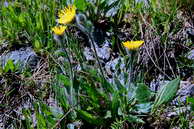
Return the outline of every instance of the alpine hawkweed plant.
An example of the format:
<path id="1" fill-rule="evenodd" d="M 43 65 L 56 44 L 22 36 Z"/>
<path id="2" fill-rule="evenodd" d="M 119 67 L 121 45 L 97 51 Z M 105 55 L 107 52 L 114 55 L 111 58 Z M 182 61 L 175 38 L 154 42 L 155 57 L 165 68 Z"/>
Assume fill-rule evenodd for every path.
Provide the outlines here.
<path id="1" fill-rule="evenodd" d="M 69 43 L 67 35 L 69 33 L 64 34 L 66 29 L 67 29 L 69 23 L 75 18 L 76 14 L 76 7 L 73 5 L 69 5 L 68 7 L 64 8 L 64 9 L 59 11 L 58 14 L 59 19 L 57 19 L 57 26 L 53 27 L 52 30 L 54 33 L 54 38 L 64 52 L 69 63 L 69 67 L 70 75 L 71 84 L 73 87 L 73 78 L 74 78 L 72 65 L 71 62 L 69 53 L 67 49 L 68 47 L 68 41 Z"/>
<path id="2" fill-rule="evenodd" d="M 76 15 L 76 9 L 75 5 L 70 5 L 64 8 L 64 9 L 59 11 L 58 14 L 57 24 L 58 23 L 60 25 L 68 26 L 74 19 L 76 16 L 76 20 L 75 20 L 77 24 L 76 24 L 79 29 L 85 33 L 88 33 L 85 35 L 87 35 L 90 40 L 91 38 L 91 43 L 93 47 L 95 55 L 96 58 L 100 68 L 100 70 L 102 74 L 103 78 L 105 78 L 103 72 L 102 67 L 98 58 L 94 42 L 90 33 L 92 32 L 87 32 L 87 26 L 85 26 L 81 25 L 79 20 L 80 16 L 83 16 L 83 19 L 86 20 L 87 20 L 84 14 L 82 15 L 80 14 Z M 67 40 L 68 43 L 68 39 L 67 35 L 62 34 L 64 33 L 64 32 L 67 28 L 68 27 L 64 27 L 60 26 L 62 27 L 54 27 L 53 26 L 52 31 L 55 33 L 54 38 L 61 46 L 65 46 L 64 45 Z"/>
<path id="3" fill-rule="evenodd" d="M 139 48 L 141 46 L 143 46 L 141 45 L 145 42 L 141 40 L 139 41 L 129 41 L 123 42 L 123 46 L 129 49 L 130 50 L 135 50 Z"/>

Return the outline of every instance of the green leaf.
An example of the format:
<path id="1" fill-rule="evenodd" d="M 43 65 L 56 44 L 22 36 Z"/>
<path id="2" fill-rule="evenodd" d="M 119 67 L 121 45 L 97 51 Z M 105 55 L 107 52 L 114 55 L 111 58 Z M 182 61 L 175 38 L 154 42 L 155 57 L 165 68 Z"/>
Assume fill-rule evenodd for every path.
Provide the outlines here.
<path id="1" fill-rule="evenodd" d="M 111 112 L 112 111 L 107 111 L 105 117 L 104 116 L 105 119 L 110 118 L 112 117 Z"/>
<path id="2" fill-rule="evenodd" d="M 100 103 L 99 97 L 100 99 L 102 97 L 98 90 L 89 85 L 87 85 L 89 86 L 85 85 L 85 88 L 84 88 L 90 98 L 91 101 L 89 102 L 91 103 L 93 107 L 99 108 L 100 107 L 99 103 Z"/>
<path id="3" fill-rule="evenodd" d="M 28 109 L 22 109 L 22 113 L 24 117 L 25 118 L 23 123 L 26 123 L 22 125 L 25 126 L 23 127 L 29 129 L 33 129 L 35 128 L 31 127 L 32 123 L 32 119 L 30 110 Z"/>
<path id="4" fill-rule="evenodd" d="M 135 107 L 136 107 L 138 112 L 141 113 L 149 113 L 151 110 L 152 105 L 149 101 L 148 103 L 143 103 L 135 105 Z"/>
<path id="5" fill-rule="evenodd" d="M 96 125 L 101 125 L 103 122 L 102 118 L 95 116 L 87 112 L 82 110 L 78 110 L 78 115 L 83 119 L 87 121 L 88 123 Z"/>
<path id="6" fill-rule="evenodd" d="M 143 120 L 134 115 L 128 115 L 127 120 L 128 121 L 131 123 L 145 123 Z"/>
<path id="7" fill-rule="evenodd" d="M 23 25 L 25 24 L 25 14 L 23 13 L 21 13 L 18 18 L 19 22 Z"/>
<path id="8" fill-rule="evenodd" d="M 189 103 L 189 102 L 194 104 L 194 98 L 192 98 L 188 97 L 187 99 L 187 103 Z"/>
<path id="9" fill-rule="evenodd" d="M 150 98 L 151 94 L 150 90 L 149 89 L 146 85 L 142 83 L 138 83 L 138 88 L 137 86 L 135 98 L 141 103 L 148 102 Z"/>
<path id="10" fill-rule="evenodd" d="M 13 61 L 14 60 L 9 59 L 6 64 L 4 70 L 4 72 L 8 72 L 10 69 L 13 73 L 15 68 Z"/>
<path id="11" fill-rule="evenodd" d="M 56 95 L 56 98 L 59 103 L 65 111 L 68 110 L 69 106 L 69 102 L 67 97 L 69 97 L 65 94 L 67 94 L 67 92 L 65 88 L 63 86 L 62 88 L 58 85 L 54 85 L 53 88 Z"/>
<path id="12" fill-rule="evenodd" d="M 0 65 L 0 77 L 3 73 L 3 69 Z"/>
<path id="13" fill-rule="evenodd" d="M 50 107 L 50 111 L 51 111 L 53 116 L 58 120 L 63 116 L 63 112 L 62 109 L 56 106 L 57 107 L 51 107 L 50 105 L 49 109 Z"/>
<path id="14" fill-rule="evenodd" d="M 180 82 L 180 78 L 179 77 L 171 81 L 162 87 L 156 95 L 156 96 L 154 104 L 152 111 L 153 111 L 159 106 L 168 102 L 173 99 L 174 95 L 175 96 L 179 86 Z"/>
<path id="15" fill-rule="evenodd" d="M 187 98 L 187 103 L 191 103 L 190 106 L 191 106 L 191 110 L 194 111 L 194 98 L 189 98 L 191 97 Z"/>
<path id="16" fill-rule="evenodd" d="M 87 5 L 86 0 L 76 0 L 75 2 L 76 8 L 77 8 L 82 11 L 85 11 L 87 7 Z"/>
<path id="17" fill-rule="evenodd" d="M 41 48 L 41 43 L 37 40 L 35 40 L 34 45 L 35 49 L 40 50 Z"/>
<path id="18" fill-rule="evenodd" d="M 111 107 L 112 111 L 111 109 L 112 113 L 112 114 L 115 118 L 116 115 L 118 115 L 118 109 L 120 105 L 120 101 L 118 101 L 122 98 L 119 97 L 119 93 L 118 92 L 114 92 L 112 97 L 113 99 L 112 100 Z"/>
<path id="19" fill-rule="evenodd" d="M 58 74 L 57 76 L 57 80 L 65 86 L 69 87 L 70 85 L 71 87 L 71 83 L 69 78 L 68 77 L 61 74 Z"/>
<path id="20" fill-rule="evenodd" d="M 39 111 L 40 108 L 39 107 L 38 103 L 36 103 L 34 104 L 36 116 L 37 124 L 37 129 L 47 129 L 46 122 L 45 118 L 44 117 Z"/>

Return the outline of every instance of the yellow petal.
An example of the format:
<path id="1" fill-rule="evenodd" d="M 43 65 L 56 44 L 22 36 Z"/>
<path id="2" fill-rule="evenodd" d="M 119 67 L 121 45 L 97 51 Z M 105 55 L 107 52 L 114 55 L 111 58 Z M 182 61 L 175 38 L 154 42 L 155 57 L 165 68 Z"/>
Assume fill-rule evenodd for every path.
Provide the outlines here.
<path id="1" fill-rule="evenodd" d="M 141 40 L 139 41 L 129 41 L 123 42 L 124 47 L 128 48 L 129 50 L 133 50 L 138 48 L 145 42 Z"/>
<path id="2" fill-rule="evenodd" d="M 61 26 L 56 26 L 52 28 L 52 31 L 57 35 L 62 35 L 66 29 L 67 27 L 68 26 L 64 26 L 60 25 Z"/>
<path id="3" fill-rule="evenodd" d="M 69 6 L 65 8 L 58 13 L 59 19 L 58 18 L 58 23 L 63 24 L 67 24 L 71 22 L 74 18 L 76 14 L 76 8 L 73 4 L 72 6 Z"/>

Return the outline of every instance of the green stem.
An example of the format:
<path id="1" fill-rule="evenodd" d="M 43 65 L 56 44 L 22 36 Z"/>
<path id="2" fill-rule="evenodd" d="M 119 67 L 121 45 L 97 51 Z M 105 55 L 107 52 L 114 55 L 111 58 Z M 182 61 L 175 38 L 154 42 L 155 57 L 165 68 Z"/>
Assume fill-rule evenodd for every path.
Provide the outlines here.
<path id="1" fill-rule="evenodd" d="M 70 75 L 71 85 L 70 90 L 71 102 L 73 102 L 73 97 L 72 99 L 73 95 L 72 92 L 73 94 L 73 79 L 74 77 L 72 64 L 68 53 L 66 49 L 67 47 L 68 49 L 68 45 L 66 44 L 69 44 L 69 41 L 66 35 L 65 34 L 65 39 L 67 43 L 64 42 L 64 39 L 63 41 L 64 45 L 62 44 L 60 45 L 62 45 L 67 58 L 69 63 Z"/>
<path id="2" fill-rule="evenodd" d="M 82 23 L 87 20 L 85 15 L 83 14 L 79 14 L 76 16 L 76 20 L 77 26 L 82 32 L 86 34 L 91 42 L 91 44 L 94 50 L 94 54 L 99 66 L 100 70 L 101 73 L 104 80 L 105 80 L 104 72 L 103 71 L 102 67 L 100 63 L 99 56 L 98 58 L 97 51 L 96 50 L 94 41 L 92 35 L 91 36 L 92 30 L 89 31 L 86 27 L 81 24 Z M 82 21 L 81 20 L 82 18 Z"/>
<path id="3" fill-rule="evenodd" d="M 104 80 L 105 80 L 105 76 L 101 65 L 100 62 L 99 58 L 97 54 L 97 53 L 93 39 L 91 35 L 89 33 L 88 36 L 90 38 L 92 46 L 93 46 L 94 51 L 96 60 L 97 60 L 101 73 Z"/>

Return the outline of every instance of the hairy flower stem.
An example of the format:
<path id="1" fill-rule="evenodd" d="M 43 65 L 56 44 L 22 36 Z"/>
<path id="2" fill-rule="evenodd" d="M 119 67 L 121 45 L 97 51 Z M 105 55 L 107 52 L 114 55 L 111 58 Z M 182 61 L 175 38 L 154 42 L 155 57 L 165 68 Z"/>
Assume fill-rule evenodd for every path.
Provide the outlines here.
<path id="1" fill-rule="evenodd" d="M 71 101 L 69 102 L 73 102 L 73 97 L 72 99 L 73 95 L 72 92 L 73 94 L 73 83 L 74 77 L 72 64 L 70 58 L 70 57 L 67 50 L 65 49 L 69 47 L 67 47 L 68 41 L 68 39 L 66 35 L 62 36 L 64 37 L 59 36 L 61 37 L 58 37 L 56 41 L 59 43 L 60 47 L 61 49 L 62 47 L 62 49 L 65 53 L 67 59 L 69 63 L 70 77 L 71 82 L 70 93 L 71 99 L 70 97 Z"/>
<path id="2" fill-rule="evenodd" d="M 95 57 L 98 63 L 100 70 L 101 73 L 104 80 L 105 80 L 105 76 L 103 70 L 102 71 L 102 66 L 101 66 L 99 58 L 97 54 L 97 52 L 95 46 L 94 41 L 91 35 L 89 33 L 88 36 L 90 38 L 93 49 L 94 49 Z"/>
<path id="3" fill-rule="evenodd" d="M 67 48 L 68 48 L 67 44 L 69 44 L 69 41 L 66 35 L 65 35 L 63 39 L 63 40 L 62 44 L 61 44 L 64 51 L 66 55 L 67 59 L 69 63 L 70 75 L 71 84 L 70 91 L 70 102 L 74 102 L 73 101 L 73 86 L 74 76 L 73 69 L 69 54 L 68 53 L 66 49 Z M 72 104 L 74 103 L 70 103 Z"/>
<path id="4" fill-rule="evenodd" d="M 84 33 L 88 36 L 90 42 L 92 47 L 93 47 L 95 57 L 98 63 L 100 71 L 104 80 L 105 80 L 105 76 L 101 65 L 100 62 L 99 58 L 97 54 L 97 51 L 95 45 L 94 40 L 91 33 L 92 33 L 92 29 L 90 30 L 86 28 L 86 27 L 81 24 L 82 23 L 87 21 L 85 20 L 87 20 L 85 15 L 83 14 L 78 14 L 76 17 L 76 19 L 77 27 Z M 94 26 L 90 26 L 91 28 Z"/>

